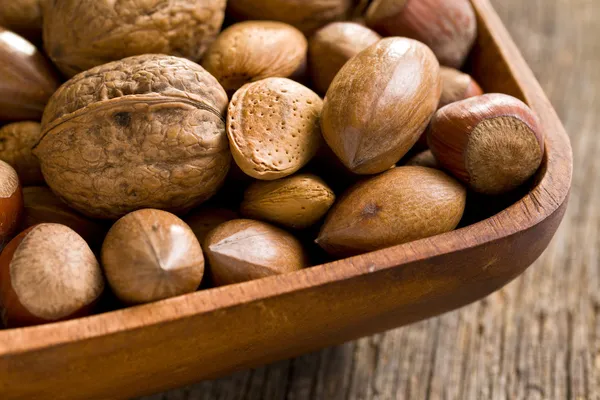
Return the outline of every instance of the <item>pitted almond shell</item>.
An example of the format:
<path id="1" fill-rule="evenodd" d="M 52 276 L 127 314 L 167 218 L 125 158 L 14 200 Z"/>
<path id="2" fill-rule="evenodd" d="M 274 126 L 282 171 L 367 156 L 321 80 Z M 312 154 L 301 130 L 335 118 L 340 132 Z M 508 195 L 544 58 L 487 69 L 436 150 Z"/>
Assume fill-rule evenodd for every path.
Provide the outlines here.
<path id="1" fill-rule="evenodd" d="M 319 120 L 323 103 L 319 96 L 301 84 L 285 78 L 270 78 L 248 84 L 237 91 L 229 105 L 227 123 L 227 132 L 233 157 L 240 169 L 249 176 L 263 180 L 273 180 L 291 175 L 307 164 L 316 153 L 322 142 L 319 124 Z"/>

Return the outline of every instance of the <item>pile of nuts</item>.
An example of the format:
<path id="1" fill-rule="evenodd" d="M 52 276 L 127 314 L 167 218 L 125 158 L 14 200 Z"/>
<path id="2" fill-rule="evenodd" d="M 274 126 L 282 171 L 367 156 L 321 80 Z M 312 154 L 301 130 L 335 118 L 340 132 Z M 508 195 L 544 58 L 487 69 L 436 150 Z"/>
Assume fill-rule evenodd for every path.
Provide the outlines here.
<path id="1" fill-rule="evenodd" d="M 490 197 L 513 192 L 530 180 L 542 163 L 545 142 L 537 118 L 524 102 L 504 94 L 485 94 L 472 77 L 460 71 L 477 37 L 476 16 L 469 0 L 306 0 L 161 0 L 141 1 L 81 0 L 22 0 L 0 8 L 0 105 L 0 209 L 0 314 L 5 327 L 25 326 L 78 317 L 107 309 L 105 298 L 117 299 L 118 306 L 146 303 L 209 288 L 295 271 L 326 261 L 351 256 L 448 232 L 464 223 L 468 192 Z"/>

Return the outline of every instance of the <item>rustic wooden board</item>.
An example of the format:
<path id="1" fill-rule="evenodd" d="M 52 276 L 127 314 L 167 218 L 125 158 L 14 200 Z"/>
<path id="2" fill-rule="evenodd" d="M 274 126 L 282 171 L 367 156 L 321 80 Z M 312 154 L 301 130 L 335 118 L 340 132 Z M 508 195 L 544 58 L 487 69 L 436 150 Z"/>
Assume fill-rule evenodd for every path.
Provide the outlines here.
<path id="1" fill-rule="evenodd" d="M 557 236 L 540 260 L 520 278 L 499 292 L 478 303 L 441 317 L 254 370 L 145 398 L 145 400 L 304 399 L 507 399 L 600 399 L 600 148 L 600 43 L 597 38 L 600 33 L 600 0 L 491 0 L 550 98 L 571 137 L 574 153 L 574 178 L 569 209 Z"/>

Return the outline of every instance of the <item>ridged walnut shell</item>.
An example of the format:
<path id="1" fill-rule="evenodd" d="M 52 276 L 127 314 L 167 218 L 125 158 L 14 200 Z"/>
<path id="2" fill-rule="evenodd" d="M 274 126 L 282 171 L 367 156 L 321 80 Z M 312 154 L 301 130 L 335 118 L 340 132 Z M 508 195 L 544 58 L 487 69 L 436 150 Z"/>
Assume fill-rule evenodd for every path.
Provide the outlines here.
<path id="1" fill-rule="evenodd" d="M 35 43 L 41 42 L 42 30 L 42 4 L 47 0 L 0 0 L 0 25 L 22 36 Z"/>
<path id="2" fill-rule="evenodd" d="M 346 19 L 349 16 L 355 1 L 352 0 L 228 0 L 228 13 L 238 20 L 271 20 L 284 22 L 296 27 L 306 34 L 310 34 L 319 28 L 333 21 Z"/>
<path id="3" fill-rule="evenodd" d="M 386 38 L 362 51 L 346 63 L 333 80 L 325 98 L 321 120 L 322 133 L 327 143 L 348 169 L 358 174 L 373 174 L 385 171 L 400 160 L 416 142 L 427 126 L 437 107 L 441 92 L 441 82 L 438 63 L 434 55 L 428 47 L 412 39 L 400 38 Z"/>
<path id="4" fill-rule="evenodd" d="M 42 125 L 42 139 L 34 150 L 47 183 L 57 195 L 78 211 L 93 217 L 114 219 L 139 208 L 157 208 L 177 212 L 183 212 L 203 202 L 216 192 L 226 177 L 231 158 L 225 131 L 224 117 L 227 104 L 227 95 L 216 79 L 197 64 L 181 58 L 159 55 L 145 55 L 132 57 L 98 67 L 74 77 L 57 91 L 46 108 Z"/>
<path id="5" fill-rule="evenodd" d="M 341 257 L 359 254 L 436 235 L 453 230 L 461 220 L 466 205 L 466 189 L 455 179 L 438 170 L 422 167 L 398 167 L 362 182 L 351 188 L 335 206 L 329 214 L 317 240 L 318 244 L 330 254 Z"/>
<path id="6" fill-rule="evenodd" d="M 431 48 L 442 65 L 457 68 L 461 67 L 473 45 L 477 35 L 477 24 L 475 12 L 469 0 L 373 0 L 367 10 L 365 19 L 368 26 L 385 36 L 400 36 L 412 38 L 421 41 Z"/>
<path id="7" fill-rule="evenodd" d="M 310 227 L 319 221 L 327 212 L 335 201 L 335 194 L 319 177 L 309 174 L 299 174 L 294 176 L 270 182 L 258 181 L 252 184 L 246 191 L 244 195 L 244 200 L 241 205 L 241 212 L 245 217 L 267 221 L 287 227 L 298 229 Z"/>
<path id="8" fill-rule="evenodd" d="M 0 130 L 0 159 L 10 164 L 16 171 L 23 186 L 29 186 L 33 185 L 44 184 L 44 179 L 40 167 L 38 159 L 32 153 L 32 148 L 36 145 L 40 138 L 41 134 L 41 127 L 39 123 L 35 122 L 18 122 L 3 126 Z"/>
<path id="9" fill-rule="evenodd" d="M 184 57 L 197 62 L 220 31 L 224 17 L 226 0 L 93 0 L 48 0 L 48 5 L 44 13 L 44 46 L 48 55 L 65 75 L 69 77 L 93 67 L 134 55 L 153 54 L 164 54 Z"/>
<path id="10" fill-rule="evenodd" d="M 46 104 L 60 84 L 53 68 L 41 52 L 32 44 L 20 36 L 10 31 L 5 30 L 0 27 L 0 121 L 12 121 L 35 120 L 41 119 Z"/>
<path id="11" fill-rule="evenodd" d="M 209 233 L 204 242 L 203 246 L 210 264 L 211 277 L 216 286 L 228 285 L 296 271 L 309 266 L 309 262 L 301 244 L 292 234 L 266 223 L 247 219 L 236 219 L 220 225 Z"/>
<path id="12" fill-rule="evenodd" d="M 309 65 L 313 82 L 318 92 L 322 93 L 326 93 L 335 76 L 348 60 L 363 50 L 377 42 L 381 39 L 380 35 L 365 26 L 352 22 L 334 22 L 318 30 L 311 38 L 309 42 Z"/>
<path id="13" fill-rule="evenodd" d="M 301 84 L 285 78 L 269 78 L 242 86 L 236 93 L 229 104 L 227 122 L 227 131 L 234 160 L 243 172 L 254 178 L 264 180 L 274 180 L 293 174 L 309 162 L 322 144 L 319 122 L 323 102 L 319 96 Z"/>
<path id="14" fill-rule="evenodd" d="M 237 90 L 246 83 L 272 77 L 294 77 L 302 74 L 306 66 L 307 41 L 302 32 L 290 25 L 284 23 L 271 21 L 248 21 L 235 24 L 224 30 L 210 47 L 202 61 L 202 66 L 215 77 L 228 92 Z"/>

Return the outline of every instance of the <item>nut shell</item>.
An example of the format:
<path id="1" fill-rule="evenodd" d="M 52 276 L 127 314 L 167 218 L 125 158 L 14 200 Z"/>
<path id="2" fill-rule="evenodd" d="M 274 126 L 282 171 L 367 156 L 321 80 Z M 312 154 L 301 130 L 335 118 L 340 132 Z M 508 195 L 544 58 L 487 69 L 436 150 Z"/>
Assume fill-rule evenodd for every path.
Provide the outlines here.
<path id="1" fill-rule="evenodd" d="M 9 327 L 27 326 L 88 315 L 104 290 L 104 280 L 100 266 L 93 253 L 83 239 L 68 227 L 57 224 L 39 224 L 23 232 L 10 242 L 0 256 L 0 309 L 5 325 Z"/>
<path id="2" fill-rule="evenodd" d="M 0 159 L 10 164 L 16 171 L 23 186 L 27 186 L 44 184 L 44 179 L 40 167 L 38 159 L 32 153 L 32 149 L 37 143 L 41 136 L 41 127 L 39 123 L 35 122 L 19 122 L 6 125 L 0 128 Z"/>
<path id="3" fill-rule="evenodd" d="M 311 74 L 314 84 L 318 92 L 325 93 L 338 72 L 348 60 L 363 50 L 377 42 L 381 39 L 380 35 L 368 28 L 357 23 L 349 22 L 334 22 L 322 28 L 313 35 L 309 42 L 309 62 Z"/>
<path id="4" fill-rule="evenodd" d="M 184 221 L 191 228 L 201 245 L 203 244 L 205 238 L 212 229 L 225 222 L 235 219 L 239 217 L 236 212 L 225 208 L 207 207 L 201 207 L 201 208 L 193 211 L 189 214 L 185 216 Z"/>
<path id="5" fill-rule="evenodd" d="M 44 46 L 49 56 L 63 73 L 69 77 L 96 66 L 131 56 L 146 54 L 164 54 L 184 57 L 194 61 L 199 60 L 218 34 L 223 21 L 226 0 L 150 0 L 146 1 L 128 0 L 119 1 L 109 0 L 49 0 L 44 15 Z"/>
<path id="6" fill-rule="evenodd" d="M 132 57 L 98 67 L 74 77 L 57 91 L 46 108 L 42 125 L 42 138 L 33 153 L 39 158 L 44 178 L 54 192 L 72 207 L 89 216 L 100 218 L 117 218 L 133 210 L 144 208 L 160 208 L 175 212 L 184 212 L 208 199 L 216 192 L 225 179 L 231 160 L 225 129 L 224 116 L 227 103 L 227 95 L 216 79 L 198 65 L 187 60 L 170 56 L 147 55 Z"/>
<path id="7" fill-rule="evenodd" d="M 469 75 L 453 68 L 441 67 L 440 72 L 443 88 L 440 100 L 439 109 L 451 103 L 473 97 L 478 96 L 483 94 L 483 91 L 477 82 Z"/>
<path id="8" fill-rule="evenodd" d="M 290 25 L 284 23 L 271 21 L 248 21 L 235 24 L 224 30 L 210 47 L 202 61 L 202 66 L 216 78 L 226 90 L 232 92 L 238 89 L 246 83 L 272 77 L 292 77 L 304 71 L 306 63 L 307 41 L 302 32 Z"/>
<path id="9" fill-rule="evenodd" d="M 433 118 L 427 134 L 428 142 L 431 150 L 441 165 L 476 192 L 487 194 L 501 194 L 515 189 L 527 181 L 537 170 L 541 164 L 544 152 L 544 137 L 542 129 L 535 114 L 525 103 L 513 97 L 502 94 L 486 94 L 450 104 L 439 110 Z"/>
<path id="10" fill-rule="evenodd" d="M 85 217 L 69 207 L 56 196 L 48 187 L 42 186 L 32 186 L 23 188 L 24 209 L 20 229 L 23 230 L 36 225 L 44 223 L 54 223 L 64 225 L 72 229 L 78 234 L 95 250 L 100 247 L 108 228 L 99 222 Z"/>
<path id="11" fill-rule="evenodd" d="M 213 282 L 217 287 L 296 271 L 308 266 L 308 260 L 300 242 L 293 236 L 287 232 L 263 222 L 242 219 L 227 222 L 219 226 L 209 233 L 205 240 L 204 245 L 210 266 Z"/>
<path id="12" fill-rule="evenodd" d="M 41 42 L 42 30 L 42 4 L 47 0 L 0 0 L 0 25 L 18 34 L 35 43 Z"/>
<path id="13" fill-rule="evenodd" d="M 362 182 L 351 188 L 330 212 L 317 240 L 318 244 L 330 254 L 341 257 L 359 254 L 432 236 L 453 230 L 458 225 L 464 212 L 466 200 L 466 189 L 453 178 L 438 170 L 422 167 L 398 167 Z"/>
<path id="14" fill-rule="evenodd" d="M 461 67 L 474 43 L 477 35 L 477 24 L 475 12 L 469 0 L 373 0 L 367 10 L 365 19 L 368 26 L 385 36 L 400 36 L 412 38 L 421 41 L 431 48 L 442 65 L 457 68 Z"/>
<path id="15" fill-rule="evenodd" d="M 59 85 L 58 79 L 51 65 L 37 48 L 19 35 L 0 27 L 0 121 L 40 120 L 46 104 Z"/>
<path id="16" fill-rule="evenodd" d="M 403 165 L 408 166 L 418 166 L 432 168 L 437 169 L 441 169 L 439 163 L 433 154 L 430 150 L 426 150 L 415 155 L 407 160 Z"/>
<path id="17" fill-rule="evenodd" d="M 160 210 L 146 209 L 128 214 L 115 223 L 107 235 L 102 248 L 102 261 L 107 279 L 116 296 L 122 301 L 128 304 L 146 303 L 192 292 L 199 287 L 204 271 L 204 257 L 199 243 L 191 229 L 181 220 L 174 215 Z"/>
<path id="18" fill-rule="evenodd" d="M 402 38 L 386 38 L 369 47 L 347 62 L 334 79 L 326 95 L 321 120 L 322 133 L 327 143 L 348 169 L 359 174 L 374 174 L 384 171 L 399 161 L 415 143 L 425 129 L 437 107 L 441 92 L 439 65 L 430 49 L 421 43 L 414 40 Z"/>
<path id="19" fill-rule="evenodd" d="M 263 0 L 259 1 L 253 0 L 228 0 L 228 13 L 238 20 L 271 20 L 284 22 L 294 26 L 306 34 L 309 35 L 319 28 L 330 22 L 344 19 L 348 17 L 353 6 L 353 0 Z"/>
<path id="20" fill-rule="evenodd" d="M 3 161 L 0 161 L 0 248 L 10 239 L 16 231 L 19 225 L 23 210 L 23 201 L 22 188 L 17 173 L 10 165 Z"/>
<path id="21" fill-rule="evenodd" d="M 319 119 L 323 103 L 320 97 L 309 89 L 298 83 L 285 78 L 270 78 L 245 85 L 235 93 L 228 110 L 227 131 L 234 160 L 243 172 L 252 177 L 263 180 L 279 179 L 294 173 L 307 164 L 316 153 L 322 143 L 319 124 Z"/>
<path id="22" fill-rule="evenodd" d="M 335 201 L 335 194 L 319 177 L 309 174 L 300 174 L 294 176 L 270 182 L 255 182 L 246 190 L 241 207 L 241 212 L 245 217 L 267 221 L 288 227 L 298 229 L 307 228 L 317 223 L 327 212 Z"/>

